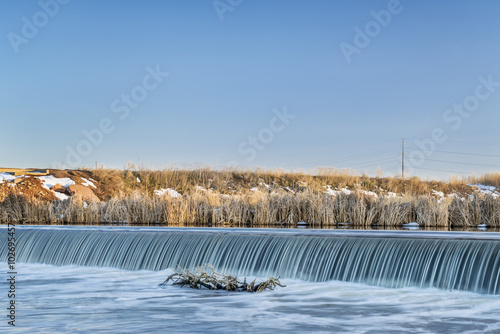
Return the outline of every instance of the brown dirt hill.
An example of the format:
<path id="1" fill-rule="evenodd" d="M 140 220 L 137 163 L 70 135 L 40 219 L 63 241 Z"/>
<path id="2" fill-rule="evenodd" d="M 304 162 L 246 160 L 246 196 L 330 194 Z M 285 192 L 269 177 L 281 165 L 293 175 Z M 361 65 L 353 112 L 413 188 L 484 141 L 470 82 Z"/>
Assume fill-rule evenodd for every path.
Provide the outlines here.
<path id="1" fill-rule="evenodd" d="M 55 195 L 49 190 L 42 186 L 42 182 L 40 179 L 30 176 L 21 178 L 14 180 L 17 182 L 4 182 L 0 184 L 0 201 L 5 199 L 8 196 L 12 194 L 19 195 L 23 195 L 29 198 L 34 199 L 46 201 L 51 201 L 56 199 Z"/>
<path id="2" fill-rule="evenodd" d="M 41 180 L 33 176 L 24 177 L 18 178 L 11 182 L 7 181 L 0 183 L 0 201 L 3 201 L 8 195 L 19 195 L 27 197 L 27 198 L 45 201 L 52 201 L 57 199 L 53 192 L 45 188 Z M 97 188 L 81 186 L 87 189 L 88 197 L 91 197 L 95 199 L 92 195 L 96 196 L 97 198 L 102 199 L 99 194 L 104 197 L 100 191 L 99 182 L 90 180 L 92 179 L 92 174 L 90 171 L 74 170 L 50 170 L 46 175 L 51 175 L 57 178 L 69 178 L 74 181 L 77 185 L 81 185 L 86 182 L 82 178 L 92 181 Z M 62 193 L 71 194 L 68 190 L 64 191 L 63 187 L 58 187 L 57 191 Z"/>
<path id="3" fill-rule="evenodd" d="M 69 178 L 74 181 L 77 185 L 81 185 L 86 182 L 82 178 L 89 180 L 93 183 L 95 187 L 86 187 L 96 195 L 99 200 L 105 200 L 106 196 L 101 189 L 100 182 L 96 181 L 92 172 L 88 170 L 58 170 L 54 169 L 49 171 L 49 175 L 52 175 L 57 178 Z"/>

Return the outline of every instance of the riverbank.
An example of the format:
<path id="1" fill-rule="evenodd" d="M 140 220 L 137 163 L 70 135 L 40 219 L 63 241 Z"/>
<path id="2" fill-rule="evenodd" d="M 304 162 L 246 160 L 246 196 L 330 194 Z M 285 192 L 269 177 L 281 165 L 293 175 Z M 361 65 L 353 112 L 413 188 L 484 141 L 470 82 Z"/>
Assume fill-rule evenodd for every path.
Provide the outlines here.
<path id="1" fill-rule="evenodd" d="M 447 182 L 425 181 L 415 178 L 407 180 L 362 176 L 334 170 L 320 170 L 317 174 L 287 173 L 280 171 L 240 171 L 234 170 L 216 171 L 208 169 L 155 171 L 151 170 L 114 170 L 99 169 L 71 171 L 50 170 L 46 176 L 13 175 L 5 173 L 0 173 L 0 223 L 12 222 L 20 224 L 93 224 L 110 223 L 153 224 L 173 226 L 287 226 L 308 225 L 316 227 L 352 226 L 361 227 L 396 227 L 415 222 L 422 227 L 500 227 L 500 198 L 496 182 L 500 180 L 496 174 L 485 175 L 474 179 Z"/>

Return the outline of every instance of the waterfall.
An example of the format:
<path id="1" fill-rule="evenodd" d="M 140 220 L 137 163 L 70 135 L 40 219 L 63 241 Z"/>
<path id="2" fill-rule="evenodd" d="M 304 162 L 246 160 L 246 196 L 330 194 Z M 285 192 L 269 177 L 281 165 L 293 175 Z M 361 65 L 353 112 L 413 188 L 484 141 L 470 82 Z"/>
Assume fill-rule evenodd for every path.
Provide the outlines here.
<path id="1" fill-rule="evenodd" d="M 152 270 L 157 271 L 178 266 L 192 269 L 199 265 L 210 263 L 220 272 L 242 276 L 275 277 L 298 279 L 316 282 L 335 280 L 363 283 L 393 288 L 412 286 L 419 287 L 435 287 L 443 289 L 457 289 L 490 294 L 500 294 L 500 241 L 494 240 L 412 237 L 382 237 L 366 234 L 344 236 L 318 233 L 314 234 L 259 232 L 231 231 L 204 232 L 199 230 L 158 230 L 152 231 L 78 229 L 22 228 L 16 230 L 17 262 L 42 263 L 59 266 L 66 265 L 113 267 L 131 270 Z M 7 231 L 2 227 L 0 245 L 0 261 L 7 261 Z"/>

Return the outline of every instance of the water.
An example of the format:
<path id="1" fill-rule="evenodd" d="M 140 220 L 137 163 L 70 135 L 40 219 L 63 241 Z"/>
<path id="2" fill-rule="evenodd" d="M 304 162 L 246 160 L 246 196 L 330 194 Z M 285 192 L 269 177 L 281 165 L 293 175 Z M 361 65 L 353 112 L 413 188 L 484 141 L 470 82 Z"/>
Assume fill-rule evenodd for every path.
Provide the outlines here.
<path id="1" fill-rule="evenodd" d="M 318 231 L 252 230 L 240 229 L 230 230 L 117 228 L 22 228 L 17 231 L 17 257 L 20 262 L 106 267 L 113 267 L 132 270 L 152 270 L 157 271 L 178 266 L 191 269 L 209 262 L 218 270 L 235 275 L 272 276 L 318 282 L 336 280 L 396 288 L 409 286 L 464 290 L 478 293 L 500 294 L 500 248 L 499 235 L 495 233 L 470 233 L 367 231 Z M 0 240 L 0 260 L 7 261 L 6 237 Z"/>
<path id="2" fill-rule="evenodd" d="M 0 332 L 50 333 L 274 333 L 278 332 L 306 333 L 500 333 L 500 298 L 499 294 L 500 266 L 500 235 L 496 233 L 369 231 L 340 231 L 288 230 L 124 228 L 112 227 L 38 227 L 17 228 L 17 330 L 7 326 L 6 316 L 0 324 Z M 163 288 L 158 286 L 171 272 L 168 268 L 179 264 L 189 268 L 207 262 L 212 263 L 222 272 L 263 278 L 280 275 L 287 287 L 257 294 L 199 290 L 169 286 Z M 0 261 L 6 260 L 6 228 L 0 228 Z M 1 268 L 7 268 L 7 263 L 0 262 Z"/>
<path id="3" fill-rule="evenodd" d="M 163 288 L 158 287 L 170 271 L 129 271 L 112 268 L 69 266 L 57 267 L 39 264 L 20 264 L 18 268 L 19 275 L 18 314 L 18 331 L 9 330 L 4 319 L 0 325 L 0 332 L 7 333 L 141 333 L 333 333 L 500 333 L 500 302 L 498 296 L 459 291 L 449 291 L 432 288 L 425 289 L 411 288 L 392 289 L 361 284 L 334 281 L 317 283 L 286 279 L 282 280 L 288 287 L 257 294 L 195 290 L 170 286 Z"/>

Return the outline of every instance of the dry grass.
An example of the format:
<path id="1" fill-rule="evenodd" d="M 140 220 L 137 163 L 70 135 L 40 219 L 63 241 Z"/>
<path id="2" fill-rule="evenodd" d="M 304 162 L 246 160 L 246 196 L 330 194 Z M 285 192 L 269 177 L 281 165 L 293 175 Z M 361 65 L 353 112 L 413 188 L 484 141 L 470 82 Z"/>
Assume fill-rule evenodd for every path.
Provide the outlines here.
<path id="1" fill-rule="evenodd" d="M 417 178 L 403 180 L 395 178 L 370 177 L 356 174 L 348 170 L 322 169 L 313 174 L 302 172 L 286 172 L 282 170 L 213 170 L 206 168 L 191 170 L 168 169 L 154 170 L 130 166 L 124 170 L 101 169 L 76 171 L 54 171 L 56 177 L 91 178 L 97 181 L 96 193 L 103 202 L 87 204 L 77 199 L 62 202 L 34 199 L 8 189 L 0 200 L 0 222 L 13 222 L 35 224 L 97 224 L 104 223 L 163 224 L 173 226 L 295 226 L 299 222 L 307 222 L 310 227 L 327 227 L 345 225 L 360 227 L 378 226 L 390 228 L 414 221 L 426 227 L 464 227 L 486 224 L 493 227 L 500 227 L 500 199 L 478 194 L 469 198 L 474 190 L 466 184 L 478 182 L 497 186 L 500 181 L 500 173 L 487 174 L 480 177 L 465 179 L 452 178 L 448 183 L 433 181 L 423 181 Z M 161 188 L 172 188 L 181 193 L 183 197 L 173 198 L 168 195 L 160 197 L 154 195 L 154 191 Z M 351 194 L 328 195 L 324 193 L 326 185 L 339 188 L 347 187 L 352 190 Z M 454 195 L 439 201 L 431 195 L 433 190 Z M 365 195 L 366 189 L 378 193 L 377 197 Z M 398 197 L 387 196 L 388 192 L 397 193 Z M 256 186 L 259 191 L 249 191 Z M 201 190 L 196 186 L 200 186 L 208 190 Z"/>
<path id="2" fill-rule="evenodd" d="M 483 175 L 479 176 L 472 176 L 468 178 L 468 183 L 473 184 L 479 183 L 485 185 L 500 187 L 500 173 L 498 172 L 494 172 L 492 173 L 487 173 Z"/>
<path id="3" fill-rule="evenodd" d="M 208 168 L 201 168 L 192 170 L 176 169 L 153 170 L 146 168 L 135 169 L 132 164 L 128 169 L 122 170 L 105 169 L 89 170 L 84 171 L 92 178 L 98 181 L 99 187 L 97 194 L 103 201 L 138 190 L 150 194 L 155 190 L 162 188 L 171 188 L 183 194 L 192 192 L 198 186 L 213 190 L 222 194 L 241 194 L 264 183 L 274 189 L 287 187 L 295 191 L 310 190 L 319 192 L 323 191 L 328 184 L 334 188 L 362 189 L 378 192 L 386 191 L 413 196 L 428 195 L 432 194 L 432 190 L 440 191 L 446 194 L 455 193 L 461 194 L 472 193 L 472 188 L 463 182 L 454 182 L 423 181 L 416 177 L 404 180 L 390 177 L 369 177 L 365 175 L 360 175 L 348 170 L 343 170 L 320 168 L 313 173 L 299 172 L 287 172 L 283 170 L 255 170 L 237 169 L 215 170 Z"/>
<path id="4" fill-rule="evenodd" d="M 176 199 L 167 195 L 160 197 L 137 191 L 128 196 L 117 196 L 106 202 L 87 204 L 74 198 L 69 201 L 59 202 L 34 201 L 18 195 L 9 195 L 0 205 L 0 223 L 12 222 L 30 224 L 95 224 L 106 223 L 157 224 L 173 226 L 295 226 L 300 222 L 307 222 L 310 227 L 329 227 L 347 225 L 364 227 L 377 226 L 387 228 L 400 226 L 404 223 L 415 221 L 426 227 L 465 227 L 486 224 L 491 227 L 500 227 L 500 199 L 478 194 L 469 198 L 446 198 L 440 201 L 430 196 L 374 197 L 358 192 L 333 196 L 310 190 L 297 193 L 292 193 L 281 190 L 271 192 L 255 191 L 230 196 L 211 191 L 194 191 Z"/>

